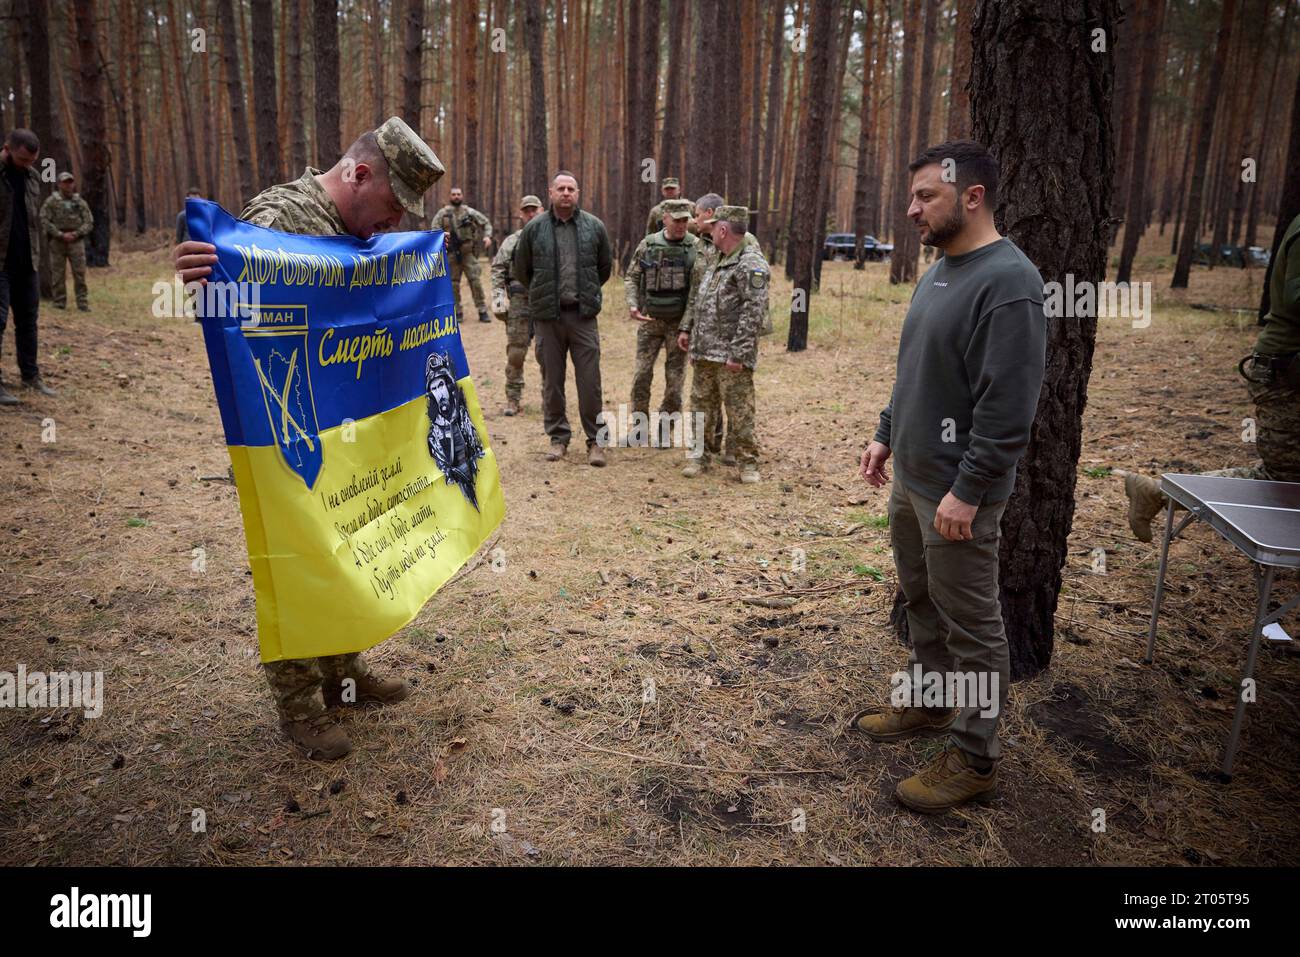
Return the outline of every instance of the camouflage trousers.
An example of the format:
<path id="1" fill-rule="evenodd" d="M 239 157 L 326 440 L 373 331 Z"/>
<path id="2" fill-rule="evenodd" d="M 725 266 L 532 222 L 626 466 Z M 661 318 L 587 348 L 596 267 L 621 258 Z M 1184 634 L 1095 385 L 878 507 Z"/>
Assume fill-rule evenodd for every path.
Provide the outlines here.
<path id="1" fill-rule="evenodd" d="M 725 438 L 726 450 L 740 465 L 757 462 L 757 447 L 755 437 L 755 399 L 752 369 L 744 367 L 734 372 L 727 369 L 725 364 L 704 360 L 696 360 L 693 364 L 694 370 L 691 393 L 691 412 L 705 415 L 705 434 L 703 462 L 722 451 L 722 444 L 719 426 L 724 412 L 727 426 Z"/>
<path id="2" fill-rule="evenodd" d="M 337 688 L 345 678 L 359 679 L 368 673 L 368 667 L 358 652 L 317 658 L 279 660 L 262 664 L 281 720 L 292 721 L 315 717 L 326 712 L 322 687 Z"/>
<path id="3" fill-rule="evenodd" d="M 1293 367 L 1287 380 L 1266 385 L 1249 383 L 1248 389 L 1255 406 L 1257 452 L 1261 457 L 1264 475 L 1260 476 L 1273 481 L 1300 482 L 1300 357 L 1292 362 Z"/>
<path id="4" fill-rule="evenodd" d="M 641 412 L 648 415 L 655 367 L 661 347 L 665 353 L 664 371 L 665 377 L 663 397 L 659 409 L 664 413 L 681 412 L 687 353 L 677 346 L 677 320 L 655 319 L 638 325 L 636 340 L 636 353 L 632 392 L 632 412 Z"/>
<path id="5" fill-rule="evenodd" d="M 530 340 L 529 320 L 527 316 L 512 316 L 505 320 L 507 325 L 507 365 L 505 371 L 505 390 L 507 399 L 521 400 L 524 382 L 524 366 Z M 543 371 L 540 347 L 535 345 L 534 354 L 540 371 Z"/>
<path id="6" fill-rule="evenodd" d="M 81 307 L 88 307 L 88 288 L 86 278 L 85 240 L 77 240 L 71 243 L 66 243 L 56 239 L 49 242 L 52 277 L 52 296 L 55 307 L 65 308 L 67 304 L 66 273 L 65 263 L 71 268 L 77 305 Z"/>
<path id="7" fill-rule="evenodd" d="M 481 270 L 478 256 L 470 254 L 466 248 L 462 250 L 463 263 L 457 260 L 455 254 L 449 254 L 451 272 L 450 272 L 457 317 L 462 317 L 460 283 L 462 273 L 468 280 L 471 292 L 477 311 L 482 314 L 487 308 L 481 277 Z"/>
<path id="8" fill-rule="evenodd" d="M 1226 468 L 1199 473 L 1204 475 L 1269 481 L 1300 482 L 1300 388 L 1287 382 L 1266 384 L 1247 382 L 1247 388 L 1255 407 L 1256 448 L 1261 460 L 1250 466 Z"/>

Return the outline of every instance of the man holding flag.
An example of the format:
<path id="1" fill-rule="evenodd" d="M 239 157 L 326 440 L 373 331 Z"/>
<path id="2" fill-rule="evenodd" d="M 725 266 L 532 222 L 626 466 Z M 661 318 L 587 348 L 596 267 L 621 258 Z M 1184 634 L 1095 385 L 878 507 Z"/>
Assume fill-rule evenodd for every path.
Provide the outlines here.
<path id="1" fill-rule="evenodd" d="M 376 130 L 359 137 L 331 169 L 324 172 L 308 167 L 298 180 L 264 189 L 247 204 L 240 219 L 281 232 L 315 236 L 350 235 L 362 240 L 398 226 L 404 211 L 423 216 L 422 195 L 444 174 L 444 168 L 429 146 L 400 118 L 392 117 Z M 404 680 L 379 678 L 370 673 L 359 652 L 321 657 L 265 661 L 264 668 L 285 732 L 314 759 L 337 760 L 351 751 L 351 741 L 325 709 L 342 704 L 391 704 L 407 698 L 411 688 Z M 215 245 L 188 239 L 174 248 L 174 265 L 184 283 L 205 282 L 218 258 Z"/>

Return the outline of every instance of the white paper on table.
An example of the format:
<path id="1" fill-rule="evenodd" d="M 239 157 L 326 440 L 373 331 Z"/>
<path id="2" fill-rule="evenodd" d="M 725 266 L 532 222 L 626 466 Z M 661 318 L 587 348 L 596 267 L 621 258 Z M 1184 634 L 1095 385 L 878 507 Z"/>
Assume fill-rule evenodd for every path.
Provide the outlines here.
<path id="1" fill-rule="evenodd" d="M 1289 634 L 1276 622 L 1272 622 L 1265 626 L 1262 631 L 1263 637 L 1275 641 L 1289 641 L 1293 640 Z"/>

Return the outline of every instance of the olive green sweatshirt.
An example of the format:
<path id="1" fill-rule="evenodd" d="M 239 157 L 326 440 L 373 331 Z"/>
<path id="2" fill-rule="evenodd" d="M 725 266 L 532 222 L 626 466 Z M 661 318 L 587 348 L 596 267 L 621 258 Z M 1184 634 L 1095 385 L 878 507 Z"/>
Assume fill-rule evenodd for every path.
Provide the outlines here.
<path id="1" fill-rule="evenodd" d="M 895 382 L 890 404 L 881 414 L 875 439 L 891 448 L 896 481 L 921 496 L 938 502 L 950 491 L 970 506 L 1007 500 L 1014 485 L 1016 466 L 1027 446 L 1044 375 L 1047 332 L 1042 276 L 1021 250 L 1004 238 L 967 253 L 940 259 L 918 282 L 901 334 Z"/>

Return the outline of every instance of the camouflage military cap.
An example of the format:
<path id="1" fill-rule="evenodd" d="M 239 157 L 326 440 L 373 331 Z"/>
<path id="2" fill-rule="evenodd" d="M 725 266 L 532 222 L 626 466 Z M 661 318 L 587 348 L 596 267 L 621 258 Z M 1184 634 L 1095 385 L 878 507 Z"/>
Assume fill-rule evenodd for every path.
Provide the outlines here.
<path id="1" fill-rule="evenodd" d="M 534 195 L 530 194 L 523 197 L 519 205 L 519 209 L 525 209 L 531 207 L 541 208 L 543 205 L 540 199 Z"/>
<path id="2" fill-rule="evenodd" d="M 376 137 L 389 166 L 389 179 L 394 195 L 414 216 L 424 215 L 423 195 L 445 172 L 445 168 L 429 146 L 400 117 L 392 116 L 376 132 Z"/>
<path id="3" fill-rule="evenodd" d="M 678 178 L 674 177 L 667 177 L 662 180 L 661 186 L 665 188 L 672 187 L 681 187 Z"/>
<path id="4" fill-rule="evenodd" d="M 664 214 L 672 217 L 673 219 L 682 220 L 691 218 L 692 214 L 691 202 L 684 200 L 669 200 L 664 203 L 663 210 Z"/>
<path id="5" fill-rule="evenodd" d="M 747 230 L 749 221 L 749 208 L 742 206 L 723 205 L 717 208 L 712 215 L 704 220 L 705 223 L 723 221 L 741 230 Z"/>
<path id="6" fill-rule="evenodd" d="M 58 175 L 58 182 L 70 181 L 74 181 L 75 179 L 74 175 L 70 172 L 66 171 Z"/>

